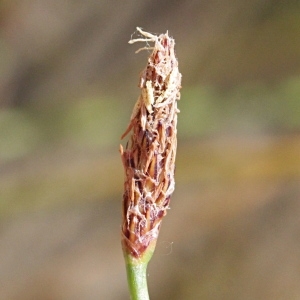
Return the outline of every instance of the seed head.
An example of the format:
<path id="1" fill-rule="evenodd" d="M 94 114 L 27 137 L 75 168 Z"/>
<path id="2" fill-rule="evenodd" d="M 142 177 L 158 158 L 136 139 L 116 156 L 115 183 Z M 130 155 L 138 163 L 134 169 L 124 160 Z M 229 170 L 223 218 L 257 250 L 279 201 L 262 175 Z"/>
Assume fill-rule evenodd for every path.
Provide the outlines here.
<path id="1" fill-rule="evenodd" d="M 137 258 L 143 254 L 149 245 L 155 243 L 158 236 L 162 219 L 166 214 L 169 207 L 170 199 L 175 187 L 174 175 L 177 140 L 176 136 L 177 132 L 177 102 L 180 98 L 181 78 L 178 68 L 178 62 L 175 56 L 174 48 L 175 42 L 167 33 L 156 36 L 137 28 L 143 38 L 129 40 L 130 44 L 137 42 L 154 42 L 154 48 L 147 47 L 137 50 L 152 49 L 146 68 L 141 73 L 139 84 L 141 93 L 133 110 L 129 125 L 122 138 L 131 132 L 131 135 L 125 149 L 120 144 L 120 151 L 125 172 L 123 207 L 122 241 L 124 250 Z"/>

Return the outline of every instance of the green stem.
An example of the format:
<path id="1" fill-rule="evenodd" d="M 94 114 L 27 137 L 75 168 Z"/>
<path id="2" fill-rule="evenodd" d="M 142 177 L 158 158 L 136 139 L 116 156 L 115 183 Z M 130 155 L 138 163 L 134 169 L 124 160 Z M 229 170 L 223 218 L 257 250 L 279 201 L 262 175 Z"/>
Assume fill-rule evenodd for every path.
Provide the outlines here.
<path id="1" fill-rule="evenodd" d="M 149 300 L 149 295 L 148 293 L 146 271 L 148 262 L 143 262 L 139 261 L 138 263 L 134 262 L 131 262 L 127 260 L 126 266 L 127 274 L 127 278 L 128 282 L 129 290 L 131 296 L 131 300 Z"/>
<path id="2" fill-rule="evenodd" d="M 126 247 L 123 243 L 123 251 L 126 265 L 127 277 L 128 284 L 131 300 L 149 300 L 149 297 L 147 283 L 147 266 L 153 254 L 155 248 L 156 240 L 149 244 L 147 248 L 142 255 L 138 258 L 134 257 Z"/>

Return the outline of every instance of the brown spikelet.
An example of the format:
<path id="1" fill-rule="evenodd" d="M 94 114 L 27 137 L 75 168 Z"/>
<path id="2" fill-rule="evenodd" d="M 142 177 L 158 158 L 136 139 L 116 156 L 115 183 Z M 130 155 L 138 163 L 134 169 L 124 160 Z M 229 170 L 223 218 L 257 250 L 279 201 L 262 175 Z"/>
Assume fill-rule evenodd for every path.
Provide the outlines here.
<path id="1" fill-rule="evenodd" d="M 170 197 L 174 190 L 175 185 L 174 176 L 177 141 L 176 135 L 177 115 L 177 101 L 180 97 L 181 79 L 174 50 L 175 41 L 167 33 L 156 36 L 136 28 L 144 38 L 130 40 L 129 44 L 141 41 L 154 42 L 154 48 L 147 47 L 137 50 L 153 49 L 145 69 L 141 74 L 139 86 L 142 91 L 134 108 L 129 125 L 122 138 L 132 131 L 130 139 L 125 150 L 120 144 L 120 150 L 125 172 L 123 203 L 122 243 L 125 250 L 136 258 L 140 257 L 151 243 L 155 242 L 158 236 L 162 219 L 169 207 Z"/>

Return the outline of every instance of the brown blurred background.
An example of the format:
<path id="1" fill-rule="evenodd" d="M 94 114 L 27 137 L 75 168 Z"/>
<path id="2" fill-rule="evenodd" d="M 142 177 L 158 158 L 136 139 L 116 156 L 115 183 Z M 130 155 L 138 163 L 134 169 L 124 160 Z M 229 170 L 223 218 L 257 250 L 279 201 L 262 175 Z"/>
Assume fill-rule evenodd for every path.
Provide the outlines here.
<path id="1" fill-rule="evenodd" d="M 17 300 L 64 300 L 129 299 L 120 241 L 121 204 L 123 185 L 123 171 L 118 149 L 120 138 L 128 123 L 132 108 L 139 94 L 137 86 L 139 74 L 146 64 L 147 52 L 134 53 L 140 46 L 127 44 L 137 25 L 153 33 L 169 32 L 175 39 L 183 85 L 178 128 L 179 135 L 175 192 L 172 198 L 171 209 L 164 221 L 155 254 L 148 268 L 151 299 L 231 299 L 253 300 L 300 299 L 300 16 L 300 1 L 253 0 L 152 1 L 40 0 L 2 1 L 0 5 L 0 299 Z"/>

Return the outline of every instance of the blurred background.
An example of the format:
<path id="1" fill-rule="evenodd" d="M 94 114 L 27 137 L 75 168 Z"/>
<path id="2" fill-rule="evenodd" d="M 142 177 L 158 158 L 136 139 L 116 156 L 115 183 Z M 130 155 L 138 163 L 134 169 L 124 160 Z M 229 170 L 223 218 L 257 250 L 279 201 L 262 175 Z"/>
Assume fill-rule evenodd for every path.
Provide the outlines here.
<path id="1" fill-rule="evenodd" d="M 121 203 L 123 188 L 123 169 L 118 150 L 121 135 L 127 127 L 133 106 L 140 92 L 137 86 L 140 72 L 146 65 L 148 52 L 134 53 L 141 45 L 127 44 L 137 25 L 152 33 L 168 33 L 176 39 L 176 51 L 183 79 L 178 128 L 178 149 L 176 171 L 176 189 L 171 202 L 171 209 L 163 223 L 156 251 L 148 269 L 148 276 L 151 299 L 273 299 L 300 299 L 300 17 L 300 2 L 296 0 L 160 1 L 42 0 L 0 1 L 0 298 L 10 300 L 129 299 L 120 241 Z"/>

